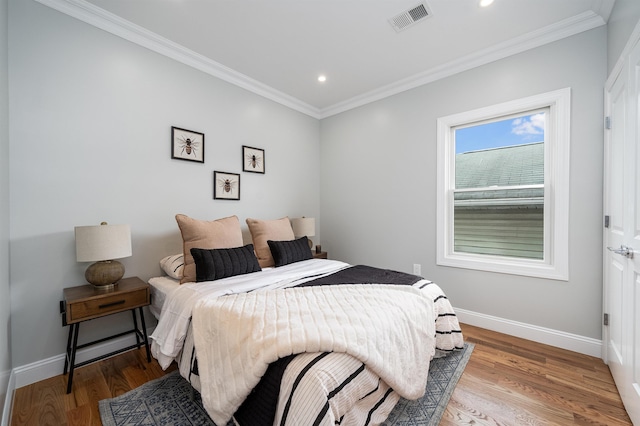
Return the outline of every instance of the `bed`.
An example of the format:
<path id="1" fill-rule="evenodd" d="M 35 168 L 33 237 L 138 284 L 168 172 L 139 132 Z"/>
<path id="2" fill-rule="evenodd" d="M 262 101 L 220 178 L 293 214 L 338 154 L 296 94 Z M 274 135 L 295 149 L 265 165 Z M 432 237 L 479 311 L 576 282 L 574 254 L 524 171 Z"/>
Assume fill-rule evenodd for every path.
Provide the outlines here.
<path id="1" fill-rule="evenodd" d="M 382 424 L 400 398 L 415 399 L 424 394 L 429 360 L 463 348 L 463 338 L 455 313 L 441 288 L 435 283 L 413 275 L 362 265 L 350 265 L 340 261 L 312 258 L 305 250 L 306 239 L 288 240 L 280 236 L 281 243 L 271 246 L 271 253 L 285 252 L 276 255 L 274 266 L 251 265 L 253 256 L 259 259 L 258 248 L 251 245 L 229 249 L 195 249 L 197 270 L 216 269 L 216 256 L 231 256 L 244 272 L 228 276 L 230 265 L 215 279 L 205 275 L 184 280 L 185 271 L 176 272 L 171 265 L 187 261 L 179 255 L 165 258 L 161 264 L 168 275 L 149 279 L 153 294 L 151 311 L 158 317 L 158 326 L 151 336 L 151 352 L 164 369 L 176 361 L 181 374 L 201 395 L 204 407 L 216 424 L 261 425 L 351 425 Z M 209 266 L 204 265 L 199 250 L 206 255 Z M 196 246 L 210 247 L 211 243 L 195 242 Z M 253 242 L 261 240 L 252 232 Z"/>

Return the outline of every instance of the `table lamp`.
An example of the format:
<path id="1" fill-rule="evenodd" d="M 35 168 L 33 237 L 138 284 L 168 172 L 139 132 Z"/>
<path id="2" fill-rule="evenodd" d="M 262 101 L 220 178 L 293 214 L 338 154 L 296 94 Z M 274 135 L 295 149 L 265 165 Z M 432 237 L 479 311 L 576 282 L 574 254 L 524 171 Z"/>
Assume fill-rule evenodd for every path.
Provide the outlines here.
<path id="1" fill-rule="evenodd" d="M 76 254 L 78 262 L 95 262 L 85 270 L 85 279 L 96 288 L 104 290 L 114 289 L 115 284 L 124 276 L 125 268 L 117 259 L 132 256 L 130 225 L 109 225 L 103 221 L 99 226 L 81 226 L 75 227 Z"/>
<path id="2" fill-rule="evenodd" d="M 315 235 L 315 219 L 313 218 L 301 217 L 303 218 L 295 218 L 291 219 L 291 223 L 294 235 L 296 238 L 300 238 L 304 236 L 310 237 Z M 314 247 L 313 246 L 313 242 L 308 238 L 308 243 L 310 248 Z"/>

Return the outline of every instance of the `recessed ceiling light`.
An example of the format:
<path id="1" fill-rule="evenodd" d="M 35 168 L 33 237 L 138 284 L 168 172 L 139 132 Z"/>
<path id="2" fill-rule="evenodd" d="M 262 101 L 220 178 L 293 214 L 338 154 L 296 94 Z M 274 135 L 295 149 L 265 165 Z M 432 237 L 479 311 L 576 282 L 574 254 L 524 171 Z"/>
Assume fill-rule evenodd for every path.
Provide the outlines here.
<path id="1" fill-rule="evenodd" d="M 479 4 L 481 8 L 482 7 L 487 7 L 493 3 L 495 1 L 493 0 L 480 0 Z"/>
<path id="2" fill-rule="evenodd" d="M 322 83 L 326 81 L 326 79 L 327 79 L 325 75 L 319 75 L 317 80 Z"/>

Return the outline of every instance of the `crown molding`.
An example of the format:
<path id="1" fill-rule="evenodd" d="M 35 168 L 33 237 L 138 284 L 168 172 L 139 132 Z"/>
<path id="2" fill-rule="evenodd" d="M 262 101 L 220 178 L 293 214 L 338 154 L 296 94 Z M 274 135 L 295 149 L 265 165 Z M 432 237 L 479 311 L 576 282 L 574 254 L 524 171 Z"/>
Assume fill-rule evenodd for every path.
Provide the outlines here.
<path id="1" fill-rule="evenodd" d="M 223 65 L 189 49 L 94 5 L 84 0 L 34 0 L 53 9 L 153 51 L 230 83 L 314 118 L 320 118 L 319 109 Z"/>
<path id="2" fill-rule="evenodd" d="M 420 73 L 322 109 L 313 106 L 236 71 L 92 4 L 84 0 L 34 0 L 40 3 L 79 20 L 168 57 L 292 109 L 317 119 L 323 119 L 438 80 L 574 35 L 607 24 L 602 16 L 592 11 L 588 11 L 538 30 L 531 32 Z M 610 10 L 609 3 L 605 0 L 593 0 L 600 9 Z"/>
<path id="3" fill-rule="evenodd" d="M 523 35 L 444 64 L 407 78 L 320 110 L 320 118 L 326 118 L 423 85 L 487 64 L 561 39 L 607 24 L 603 18 L 594 12 L 588 11 L 535 31 Z"/>

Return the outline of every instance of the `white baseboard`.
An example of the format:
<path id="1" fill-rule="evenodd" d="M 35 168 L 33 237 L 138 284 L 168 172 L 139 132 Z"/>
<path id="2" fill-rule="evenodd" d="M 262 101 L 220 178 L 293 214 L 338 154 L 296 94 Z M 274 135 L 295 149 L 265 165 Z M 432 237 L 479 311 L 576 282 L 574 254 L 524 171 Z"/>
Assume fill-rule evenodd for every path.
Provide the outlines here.
<path id="1" fill-rule="evenodd" d="M 602 340 L 595 339 L 574 334 L 515 321 L 470 311 L 458 308 L 454 308 L 460 322 L 537 342 L 600 358 L 602 357 Z"/>
<path id="2" fill-rule="evenodd" d="M 12 373 L 15 375 L 15 389 L 62 374 L 64 366 L 65 354 L 61 354 L 23 366 L 15 367 Z M 136 343 L 135 337 L 133 334 L 121 337 L 77 351 L 76 356 L 76 364 L 113 352 Z M 149 336 L 155 327 L 147 330 Z"/>
<path id="3" fill-rule="evenodd" d="M 0 378 L 0 389 L 6 390 L 6 393 L 4 395 L 4 404 L 2 407 L 2 415 L 0 425 L 3 426 L 9 426 L 10 416 L 12 408 L 13 398 L 13 394 L 15 387 L 15 375 L 13 371 L 1 373 Z"/>

